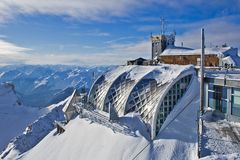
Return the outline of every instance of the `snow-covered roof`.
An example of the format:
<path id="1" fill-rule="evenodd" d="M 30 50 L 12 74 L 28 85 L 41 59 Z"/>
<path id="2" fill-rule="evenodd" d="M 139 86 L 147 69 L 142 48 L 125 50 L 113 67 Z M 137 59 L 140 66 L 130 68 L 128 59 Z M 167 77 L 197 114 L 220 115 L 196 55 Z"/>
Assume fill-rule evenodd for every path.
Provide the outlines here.
<path id="1" fill-rule="evenodd" d="M 240 64 L 240 57 L 236 54 L 230 54 L 229 56 L 225 57 L 222 59 L 223 63 L 226 62 L 230 62 L 228 63 L 226 64 L 232 64 L 234 66 L 238 66 L 239 68 Z"/>
<path id="2" fill-rule="evenodd" d="M 232 64 L 234 67 L 236 65 L 232 57 L 230 56 L 226 56 L 228 57 L 224 57 L 222 60 L 222 62 L 228 64 Z"/>
<path id="3" fill-rule="evenodd" d="M 156 119 L 154 120 L 147 118 L 149 117 L 156 118 L 155 114 L 157 113 L 160 106 L 162 102 L 164 97 L 173 85 L 180 79 L 189 75 L 194 75 L 195 73 L 194 67 L 191 65 L 179 66 L 181 65 L 173 65 L 163 64 L 165 65 L 147 66 L 141 66 L 137 65 L 127 66 L 121 66 L 115 69 L 104 75 L 104 80 L 100 81 L 96 80 L 95 84 L 93 84 L 89 97 L 89 101 L 94 104 L 97 109 L 107 111 L 109 103 L 115 107 L 117 112 L 120 117 L 128 113 L 134 105 L 130 104 L 131 99 L 130 96 L 134 96 L 134 92 L 140 88 L 147 86 L 151 88 L 145 88 L 145 92 L 149 92 L 146 90 L 152 90 L 147 94 L 152 94 L 152 101 L 146 100 L 146 105 L 143 105 L 144 108 L 141 109 L 142 113 L 145 116 L 142 117 L 145 122 L 150 123 L 154 125 Z M 138 96 L 140 96 L 138 92 Z"/>
<path id="4" fill-rule="evenodd" d="M 117 79 L 120 76 L 126 72 L 127 72 L 136 66 L 130 65 L 128 66 L 120 66 L 114 69 L 109 71 L 102 75 L 98 77 L 92 86 L 89 93 L 89 96 L 88 96 L 90 100 L 95 98 L 94 97 L 93 94 L 96 93 L 96 90 L 100 84 L 102 88 L 98 91 L 97 103 L 94 104 L 99 106 L 98 107 L 102 109 L 103 108 L 103 104 L 106 96 L 109 90 L 112 85 Z"/>
<path id="5" fill-rule="evenodd" d="M 222 65 L 226 64 L 224 63 L 231 64 L 234 66 L 240 66 L 240 58 L 238 54 L 238 50 L 237 48 L 229 47 L 213 47 L 209 48 L 205 48 L 205 55 L 217 55 L 219 58 L 220 56 L 223 63 Z M 200 55 L 201 53 L 201 49 L 192 49 L 183 47 L 169 46 L 163 51 L 160 56 L 167 56 L 184 55 Z"/>
<path id="6" fill-rule="evenodd" d="M 190 48 L 180 47 L 173 46 L 169 46 L 163 51 L 164 52 L 160 54 L 163 55 L 182 55 L 190 53 L 192 52 L 189 52 L 194 50 Z"/>
<path id="7" fill-rule="evenodd" d="M 163 56 L 172 55 L 197 55 L 201 54 L 201 49 L 193 49 L 182 47 L 171 46 L 171 47 L 166 48 L 161 55 Z M 232 47 L 213 47 L 211 48 L 205 48 L 205 54 L 212 54 L 217 55 L 221 56 L 219 55 L 224 55 L 224 53 L 233 49 Z"/>

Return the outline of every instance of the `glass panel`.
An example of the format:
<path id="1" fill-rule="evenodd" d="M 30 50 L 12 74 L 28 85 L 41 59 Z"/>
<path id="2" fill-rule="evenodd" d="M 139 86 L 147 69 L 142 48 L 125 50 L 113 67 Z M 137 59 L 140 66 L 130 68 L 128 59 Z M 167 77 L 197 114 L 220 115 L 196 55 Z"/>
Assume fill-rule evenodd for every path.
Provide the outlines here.
<path id="1" fill-rule="evenodd" d="M 227 107 L 227 101 L 226 100 L 222 100 L 222 112 L 225 113 L 226 113 Z"/>
<path id="2" fill-rule="evenodd" d="M 232 100 L 234 104 L 240 105 L 240 97 L 236 96 L 233 96 L 233 100 Z"/>
<path id="3" fill-rule="evenodd" d="M 214 92 L 208 92 L 208 106 L 213 109 L 215 109 L 216 103 L 216 101 L 214 97 Z"/>
<path id="4" fill-rule="evenodd" d="M 233 91 L 234 94 L 236 94 L 232 96 L 232 115 L 239 116 L 240 118 L 240 95 L 239 97 L 240 93 L 239 89 L 234 88 Z"/>
<path id="5" fill-rule="evenodd" d="M 240 96 L 240 89 L 238 88 L 233 88 L 233 94 L 236 95 Z"/>
<path id="6" fill-rule="evenodd" d="M 208 86 L 208 90 L 214 90 L 213 84 L 209 83 Z"/>
<path id="7" fill-rule="evenodd" d="M 218 86 L 216 85 L 208 84 L 209 89 L 208 92 L 208 107 L 210 107 L 224 113 L 226 113 L 227 107 L 227 87 Z"/>
<path id="8" fill-rule="evenodd" d="M 191 75 L 188 76 L 181 79 L 176 83 L 172 86 L 172 87 L 168 92 L 165 97 L 163 102 L 162 102 L 161 106 L 164 106 L 164 115 L 162 112 L 163 109 L 161 107 L 158 114 L 156 128 L 156 133 L 157 135 L 161 127 L 164 122 L 164 121 L 172 110 L 177 103 L 184 94 L 186 91 L 189 84 L 191 80 Z M 160 117 L 162 119 L 159 121 Z"/>

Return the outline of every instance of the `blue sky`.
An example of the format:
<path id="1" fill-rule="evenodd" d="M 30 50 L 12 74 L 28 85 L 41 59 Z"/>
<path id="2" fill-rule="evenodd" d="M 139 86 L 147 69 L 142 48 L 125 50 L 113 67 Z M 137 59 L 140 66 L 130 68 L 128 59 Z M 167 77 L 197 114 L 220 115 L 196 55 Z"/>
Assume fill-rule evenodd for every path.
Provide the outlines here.
<path id="1" fill-rule="evenodd" d="M 181 41 L 187 47 L 200 48 L 200 28 L 204 27 L 206 31 L 206 46 L 226 44 L 240 48 L 240 0 L 213 0 L 209 1 L 203 0 L 168 0 L 66 0 L 10 0 L 0 0 L 0 65 L 15 64 L 62 64 L 85 65 L 123 64 L 129 59 L 140 57 L 150 58 L 151 46 L 149 37 L 151 33 L 156 34 L 160 33 L 160 18 L 164 17 L 166 21 L 167 32 L 177 31 L 176 45 L 180 45 Z"/>

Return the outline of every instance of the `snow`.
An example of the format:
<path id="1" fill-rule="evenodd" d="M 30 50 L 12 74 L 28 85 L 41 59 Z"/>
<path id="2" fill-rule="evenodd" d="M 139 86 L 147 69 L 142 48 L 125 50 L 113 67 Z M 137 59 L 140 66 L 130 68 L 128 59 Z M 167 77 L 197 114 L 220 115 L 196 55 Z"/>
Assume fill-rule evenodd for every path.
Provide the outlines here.
<path id="1" fill-rule="evenodd" d="M 159 87 L 164 84 L 169 83 L 168 87 L 169 86 L 171 86 L 173 81 L 177 78 L 177 77 L 182 75 L 182 73 L 189 72 L 187 73 L 192 74 L 194 73 L 194 69 L 192 65 L 181 66 L 179 65 L 171 65 L 163 64 L 165 65 L 147 66 L 132 65 L 130 66 L 120 66 L 117 68 L 103 75 L 104 79 L 101 83 L 100 80 L 96 80 L 93 86 L 90 91 L 90 97 L 95 91 L 93 90 L 97 88 L 98 87 L 94 87 L 100 85 L 104 87 L 100 90 L 100 93 L 97 98 L 99 108 L 103 108 L 104 102 L 105 99 L 109 90 L 117 79 L 121 77 L 121 75 L 127 74 L 126 79 L 132 80 L 126 85 L 129 88 L 123 89 L 121 91 L 121 101 L 116 108 L 120 109 L 119 110 L 119 115 L 123 115 L 124 113 L 124 108 L 126 105 L 126 103 L 130 94 L 136 85 L 143 79 L 147 78 L 151 79 L 155 79 L 158 84 L 157 84 Z M 167 90 L 163 90 L 158 94 L 161 95 Z"/>
<path id="2" fill-rule="evenodd" d="M 21 102 L 16 95 L 14 90 L 14 86 L 10 84 L 0 84 L 0 135 L 0 151 L 3 149 L 12 138 L 22 133 L 27 125 L 38 117 L 37 109 L 32 108 L 21 105 Z"/>
<path id="3" fill-rule="evenodd" d="M 2 74 L 0 71 L 0 79 L 5 73 L 6 72 L 2 72 Z"/>
<path id="4" fill-rule="evenodd" d="M 222 118 L 224 117 L 216 116 L 213 111 L 208 111 L 204 114 L 203 119 L 203 125 L 202 146 L 201 157 L 209 156 L 208 158 L 212 157 L 213 159 L 217 157 L 227 157 L 238 153 L 238 157 L 240 160 L 239 152 L 240 154 L 240 138 L 239 140 L 240 134 L 240 123 L 235 122 L 229 122 L 225 119 Z"/>
<path id="5" fill-rule="evenodd" d="M 48 82 L 48 80 L 46 79 L 42 79 L 44 80 L 38 80 L 34 82 L 35 86 L 34 88 L 38 88 L 38 87 L 46 85 Z"/>
<path id="6" fill-rule="evenodd" d="M 111 129 L 85 120 L 77 118 L 73 120 L 66 126 L 66 130 L 63 134 L 59 135 L 55 135 L 56 130 L 54 130 L 47 135 L 39 144 L 21 157 L 21 159 L 28 160 L 34 159 L 39 160 L 45 159 L 52 160 L 59 159 L 57 160 L 74 159 L 82 159 L 87 160 L 96 159 L 114 159 L 118 160 L 125 159 L 131 159 L 132 155 L 136 154 L 136 153 L 143 146 L 149 143 L 141 134 L 135 137 L 131 136 L 127 136 L 123 134 L 118 133 L 114 133 Z M 144 159 L 149 159 L 147 155 L 143 156 Z"/>
<path id="7" fill-rule="evenodd" d="M 190 69 L 194 69 L 192 65 L 184 65 L 186 66 L 180 65 L 173 65 L 163 64 L 165 65 L 147 66 L 137 66 L 130 71 L 130 77 L 131 79 L 136 81 L 137 82 L 142 79 L 151 77 L 151 78 L 156 80 L 158 84 L 161 83 L 163 84 L 171 81 L 181 74 L 181 73 Z"/>
<path id="8" fill-rule="evenodd" d="M 186 94 L 174 108 L 170 114 L 165 121 L 158 135 L 156 140 L 154 141 L 153 150 L 152 156 L 156 159 L 166 160 L 171 159 L 187 159 L 191 160 L 193 159 L 197 159 L 197 113 L 199 109 L 199 84 L 196 78 L 193 83 L 195 84 L 190 86 L 192 87 L 184 94 Z M 190 102 L 187 105 L 186 102 Z M 158 156 L 163 155 L 165 156 Z M 160 158 L 155 158 L 158 157 Z"/>
<path id="9" fill-rule="evenodd" d="M 183 47 L 177 47 L 173 46 L 171 47 L 170 47 L 164 50 L 162 54 L 160 55 L 200 55 L 201 51 L 201 49 L 191 49 Z M 205 54 L 215 54 L 221 56 L 219 55 L 224 55 L 225 52 L 229 52 L 234 49 L 230 47 L 213 47 L 211 48 L 205 48 Z"/>
<path id="10" fill-rule="evenodd" d="M 55 129 L 51 132 L 39 143 L 29 151 L 17 157 L 24 160 L 33 159 L 37 160 L 46 159 L 50 160 L 55 159 L 61 160 L 64 159 L 82 159 L 87 160 L 96 159 L 114 159 L 118 160 L 125 159 L 169 159 L 197 159 L 197 125 L 196 121 L 199 104 L 199 100 L 198 89 L 193 87 L 190 92 L 186 93 L 186 98 L 181 102 L 180 100 L 178 107 L 168 116 L 170 116 L 166 122 L 167 126 L 153 141 L 149 139 L 149 134 L 143 122 L 138 114 L 131 113 L 119 118 L 120 123 L 128 126 L 135 132 L 134 136 L 113 131 L 110 126 L 91 121 L 77 117 L 68 123 L 65 127 L 66 131 L 58 136 Z M 190 103 L 184 105 L 184 101 L 189 101 Z M 192 83 L 198 84 L 198 82 L 196 81 Z"/>
<path id="11" fill-rule="evenodd" d="M 232 64 L 233 66 L 237 66 L 236 65 L 234 61 L 231 56 L 226 56 L 228 57 L 224 57 L 222 60 L 223 64 Z"/>
<path id="12" fill-rule="evenodd" d="M 135 89 L 139 83 L 140 85 L 143 79 L 151 80 L 152 82 L 154 79 L 157 84 L 150 89 L 154 91 L 153 87 L 156 87 L 156 91 L 151 92 L 151 96 L 152 100 L 146 102 L 147 104 L 141 108 L 145 115 L 149 115 L 143 118 L 144 122 L 148 123 L 152 133 L 152 137 L 155 137 L 155 125 L 157 120 L 157 114 L 159 110 L 160 105 L 168 91 L 177 81 L 186 76 L 190 75 L 194 78 L 196 78 L 194 67 L 191 65 L 179 66 L 181 65 L 171 65 L 163 64 L 165 65 L 145 66 L 134 65 L 128 66 L 121 66 L 111 71 L 115 75 L 107 73 L 108 74 L 104 75 L 103 74 L 104 78 L 100 83 L 100 79 L 95 82 L 93 86 L 89 96 L 92 103 L 96 105 L 96 109 L 97 108 L 101 110 L 106 103 L 106 101 L 109 96 L 108 94 L 110 89 L 114 88 L 115 82 L 123 83 L 116 99 L 117 103 L 115 105 L 116 111 L 119 116 L 123 116 L 127 110 L 129 110 L 127 101 L 128 102 L 130 94 L 133 93 L 134 87 Z M 122 77 L 127 80 L 119 82 L 118 79 L 123 79 Z M 98 91 L 93 91 L 100 86 Z M 93 99 L 95 93 L 99 93 Z"/>
<path id="13" fill-rule="evenodd" d="M 216 55 L 219 57 L 224 58 L 222 59 L 224 63 L 232 64 L 235 66 L 240 66 L 240 58 L 238 54 L 238 50 L 237 48 L 227 47 L 213 47 L 209 48 L 205 48 L 205 55 Z M 201 49 L 192 49 L 183 47 L 169 46 L 161 53 L 161 56 L 181 55 L 200 55 L 201 53 Z"/>
<path id="14" fill-rule="evenodd" d="M 175 55 L 182 54 L 180 55 L 185 54 L 190 52 L 188 51 L 192 51 L 193 49 L 183 47 L 169 46 L 168 46 L 161 55 Z"/>
<path id="15" fill-rule="evenodd" d="M 235 154 L 220 155 L 212 155 L 201 158 L 201 160 L 240 160 L 240 153 L 233 153 Z"/>
<path id="16" fill-rule="evenodd" d="M 28 125 L 24 132 L 10 141 L 10 142 L 1 154 L 0 158 L 9 159 L 16 159 L 17 156 L 27 151 L 33 147 L 39 142 L 50 132 L 54 129 L 54 121 L 56 120 L 60 121 L 65 119 L 64 118 L 62 110 L 64 104 L 66 103 L 67 99 L 66 100 L 50 106 L 42 111 L 39 112 L 41 113 L 46 113 L 37 120 Z M 18 119 L 23 119 L 22 117 Z M 7 133 L 9 132 L 4 132 Z"/>
<path id="17" fill-rule="evenodd" d="M 2 141 L 6 139 L 5 136 L 10 133 L 8 140 L 4 142 L 4 146 L 11 139 L 11 141 L 2 153 L 0 157 L 7 159 L 21 159 L 25 160 L 32 159 L 36 160 L 49 159 L 47 160 L 56 159 L 82 159 L 86 160 L 97 159 L 155 159 L 167 160 L 168 159 L 197 159 L 197 116 L 199 105 L 199 84 L 195 76 L 188 90 L 169 115 L 161 128 L 160 132 L 154 140 L 150 140 L 150 135 L 143 121 L 138 114 L 130 113 L 119 118 L 119 124 L 127 126 L 131 129 L 134 134 L 121 133 L 113 130 L 109 124 L 103 124 L 87 119 L 81 119 L 77 117 L 69 122 L 65 127 L 66 131 L 59 135 L 54 128 L 53 122 L 56 120 L 60 121 L 64 119 L 62 110 L 64 105 L 68 99 L 57 104 L 50 106 L 39 111 L 35 109 L 30 109 L 19 104 L 19 100 L 15 93 L 14 88 L 10 85 L 0 85 L 0 128 L 4 128 L 4 135 L 0 130 L 0 150 Z M 128 78 L 135 81 L 133 87 L 143 78 L 155 78 L 160 86 L 166 83 L 170 85 L 183 74 L 193 70 L 193 66 L 165 65 L 155 66 L 122 66 L 115 70 L 108 72 L 105 76 L 109 87 L 122 73 L 129 73 Z M 216 124 L 207 122 L 205 126 L 209 128 L 206 135 L 216 139 L 220 136 L 222 141 L 207 141 L 205 148 L 211 150 L 210 154 L 214 154 L 201 159 L 240 159 L 239 150 L 238 146 L 225 141 L 233 140 L 228 136 L 224 137 L 216 131 L 228 125 L 234 126 L 234 130 L 240 126 L 240 123 L 229 123 L 223 120 Z M 61 76 L 61 79 L 78 77 L 79 70 L 60 72 L 52 74 L 46 79 L 52 81 L 54 77 L 58 80 Z M 239 78 L 240 72 L 236 70 L 228 71 L 230 78 Z M 226 71 L 217 72 L 207 72 L 208 75 L 221 77 L 225 75 Z M 44 115 L 37 120 L 30 124 L 39 114 Z M 72 84 L 78 82 L 70 80 Z M 28 72 L 28 74 L 36 74 L 37 73 Z M 57 85 L 62 85 L 60 81 Z M 162 88 L 164 93 L 166 88 Z M 129 92 L 126 92 L 126 98 Z M 23 129 L 28 126 L 25 131 Z"/>
<path id="18" fill-rule="evenodd" d="M 88 91 L 92 83 L 93 79 L 93 72 L 95 76 L 97 76 L 109 70 L 112 66 L 85 67 L 75 66 L 51 65 L 50 66 L 46 65 L 21 65 L 19 66 L 10 66 L 0 67 L 0 83 L 9 82 L 15 85 L 15 90 L 26 106 L 36 107 L 41 108 L 45 107 L 54 103 L 58 103 L 66 98 L 72 94 L 73 88 L 79 89 L 85 86 Z"/>
<path id="19" fill-rule="evenodd" d="M 66 112 L 67 111 L 70 104 L 76 92 L 76 90 L 73 91 L 75 92 L 71 93 L 73 94 L 69 96 L 68 100 L 62 110 L 64 112 Z"/>

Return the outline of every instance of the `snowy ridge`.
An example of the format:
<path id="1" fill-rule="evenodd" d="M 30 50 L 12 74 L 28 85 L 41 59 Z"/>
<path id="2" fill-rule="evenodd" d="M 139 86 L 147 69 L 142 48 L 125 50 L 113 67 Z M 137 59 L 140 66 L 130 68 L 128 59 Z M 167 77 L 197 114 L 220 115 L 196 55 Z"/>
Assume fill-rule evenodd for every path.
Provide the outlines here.
<path id="1" fill-rule="evenodd" d="M 1 158 L 6 159 L 14 159 L 19 155 L 27 151 L 33 147 L 39 142 L 50 132 L 55 128 L 54 123 L 55 119 L 56 120 L 60 121 L 65 119 L 64 118 L 62 110 L 64 104 L 66 103 L 67 99 L 66 100 L 59 103 L 55 105 L 52 105 L 45 109 L 44 110 L 43 112 L 50 112 L 45 115 L 41 117 L 28 126 L 23 133 L 12 140 L 1 154 Z"/>
<path id="2" fill-rule="evenodd" d="M 13 84 L 9 83 L 4 83 L 0 84 L 0 100 L 1 104 L 0 107 L 3 107 L 8 105 L 9 107 L 9 105 L 20 106 L 21 104 L 17 96 L 16 95 L 15 89 L 13 88 L 15 88 Z"/>
<path id="3" fill-rule="evenodd" d="M 55 65 L 51 66 L 39 65 L 31 66 L 33 65 L 24 65 L 22 66 L 8 66 L 0 68 L 0 73 L 1 77 L 0 79 L 0 83 L 5 82 L 9 82 L 15 85 L 15 89 L 18 95 L 24 103 L 25 105 L 33 107 L 45 107 L 49 105 L 57 103 L 65 99 L 72 94 L 72 90 L 71 92 L 67 91 L 72 88 L 79 89 L 85 86 L 88 91 L 94 78 L 112 68 L 113 66 L 86 67 L 74 66 L 67 66 Z"/>
<path id="4" fill-rule="evenodd" d="M 3 151 L 2 150 L 12 138 L 22 133 L 27 125 L 38 117 L 37 109 L 32 108 L 24 106 L 21 101 L 17 96 L 14 89 L 15 88 L 13 84 L 7 83 L 2 83 L 4 84 L 0 84 L 0 134 L 0 151 Z"/>

